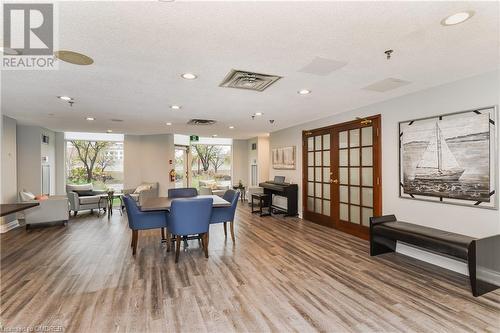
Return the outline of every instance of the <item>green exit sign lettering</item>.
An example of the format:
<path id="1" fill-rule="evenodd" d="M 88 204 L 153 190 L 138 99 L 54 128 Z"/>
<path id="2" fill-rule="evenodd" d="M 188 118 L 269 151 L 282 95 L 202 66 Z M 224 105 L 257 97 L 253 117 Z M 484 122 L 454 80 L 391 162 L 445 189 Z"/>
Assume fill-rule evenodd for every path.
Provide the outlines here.
<path id="1" fill-rule="evenodd" d="M 193 142 L 198 142 L 199 140 L 199 136 L 195 135 L 191 135 L 190 137 L 190 141 Z"/>

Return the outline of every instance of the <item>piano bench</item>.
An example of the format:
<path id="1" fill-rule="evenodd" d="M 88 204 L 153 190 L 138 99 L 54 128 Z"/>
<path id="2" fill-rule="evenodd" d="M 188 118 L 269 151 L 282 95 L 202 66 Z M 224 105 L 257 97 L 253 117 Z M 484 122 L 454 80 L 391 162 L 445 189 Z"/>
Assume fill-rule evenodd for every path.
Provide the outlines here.
<path id="1" fill-rule="evenodd" d="M 271 216 L 271 198 L 269 194 L 261 193 L 253 193 L 251 196 L 251 213 L 259 213 L 261 217 L 266 216 Z M 254 199 L 259 201 L 259 208 L 258 210 L 254 210 Z M 268 211 L 267 213 L 263 212 L 263 206 L 267 206 Z"/>

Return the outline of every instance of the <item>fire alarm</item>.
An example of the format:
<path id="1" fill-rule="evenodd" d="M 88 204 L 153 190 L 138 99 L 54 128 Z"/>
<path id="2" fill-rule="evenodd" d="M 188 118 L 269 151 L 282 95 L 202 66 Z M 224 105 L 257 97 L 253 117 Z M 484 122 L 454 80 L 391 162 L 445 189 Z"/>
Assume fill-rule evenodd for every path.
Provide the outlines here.
<path id="1" fill-rule="evenodd" d="M 170 158 L 169 163 L 170 164 L 174 163 L 173 162 Z"/>

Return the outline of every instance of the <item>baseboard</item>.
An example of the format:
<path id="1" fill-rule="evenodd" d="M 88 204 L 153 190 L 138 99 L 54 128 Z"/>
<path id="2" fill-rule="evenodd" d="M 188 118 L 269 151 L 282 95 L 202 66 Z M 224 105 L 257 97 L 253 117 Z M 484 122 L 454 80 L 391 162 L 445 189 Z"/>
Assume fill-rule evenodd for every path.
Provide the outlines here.
<path id="1" fill-rule="evenodd" d="M 468 268 L 467 263 L 457 260 L 456 260 L 430 252 L 399 242 L 397 244 L 396 252 L 418 259 L 443 268 L 468 276 Z M 478 270 L 477 274 L 481 274 L 481 280 L 500 286 L 500 272 L 483 268 L 480 272 Z"/>
<path id="2" fill-rule="evenodd" d="M 5 233 L 9 231 L 18 227 L 20 227 L 19 221 L 17 219 L 15 220 L 5 224 L 1 224 L 0 227 L 0 233 Z"/>

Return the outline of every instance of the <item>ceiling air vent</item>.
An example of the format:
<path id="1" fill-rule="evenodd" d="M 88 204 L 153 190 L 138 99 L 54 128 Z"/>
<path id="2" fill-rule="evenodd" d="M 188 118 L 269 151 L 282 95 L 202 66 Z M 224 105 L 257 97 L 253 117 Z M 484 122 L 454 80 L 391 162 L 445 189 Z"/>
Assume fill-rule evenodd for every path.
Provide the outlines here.
<path id="1" fill-rule="evenodd" d="M 381 80 L 363 88 L 365 90 L 367 90 L 379 92 L 385 92 L 391 90 L 410 84 L 410 82 L 395 78 L 386 78 L 388 79 Z"/>
<path id="2" fill-rule="evenodd" d="M 194 125 L 198 126 L 211 125 L 215 124 L 217 122 L 215 120 L 199 119 L 192 119 L 187 122 L 188 125 Z"/>
<path id="3" fill-rule="evenodd" d="M 282 77 L 274 75 L 263 74 L 232 69 L 226 76 L 225 78 L 219 86 L 222 87 L 234 88 L 250 90 L 258 91 L 262 92 L 271 85 Z"/>

